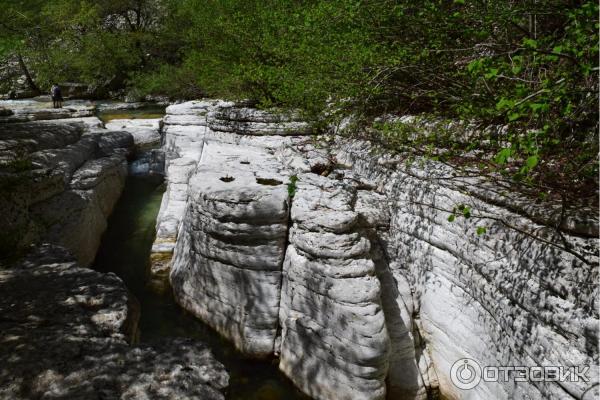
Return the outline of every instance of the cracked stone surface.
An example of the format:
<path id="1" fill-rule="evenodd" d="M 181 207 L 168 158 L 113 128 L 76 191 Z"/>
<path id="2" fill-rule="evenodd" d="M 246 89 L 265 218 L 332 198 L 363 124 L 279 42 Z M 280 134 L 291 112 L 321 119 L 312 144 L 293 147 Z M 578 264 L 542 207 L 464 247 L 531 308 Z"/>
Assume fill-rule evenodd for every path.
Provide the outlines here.
<path id="1" fill-rule="evenodd" d="M 127 157 L 133 146 L 133 140 L 128 132 L 103 130 L 97 118 L 71 118 L 66 120 L 39 121 L 16 123 L 0 123 L 0 198 L 4 213 L 0 218 L 4 225 L 6 238 L 2 242 L 11 244 L 12 250 L 22 248 L 37 241 L 44 241 L 65 246 L 74 254 L 82 265 L 88 266 L 93 260 L 108 218 L 121 193 L 127 173 Z"/>
<path id="2" fill-rule="evenodd" d="M 13 268 L 0 272 L 0 399 L 113 399 L 195 399 L 224 400 L 222 390 L 228 386 L 228 375 L 222 365 L 214 359 L 209 349 L 201 343 L 186 339 L 169 339 L 149 345 L 129 345 L 136 339 L 139 308 L 136 300 L 129 294 L 122 281 L 112 273 L 106 274 L 79 267 L 65 249 L 50 245 L 42 245 Z"/>

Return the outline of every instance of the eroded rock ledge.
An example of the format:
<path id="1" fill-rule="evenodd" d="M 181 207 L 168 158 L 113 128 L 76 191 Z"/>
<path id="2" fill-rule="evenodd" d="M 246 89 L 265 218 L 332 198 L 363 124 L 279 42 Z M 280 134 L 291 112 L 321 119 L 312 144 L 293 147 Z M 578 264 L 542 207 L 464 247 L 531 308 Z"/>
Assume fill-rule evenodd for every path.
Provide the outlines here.
<path id="1" fill-rule="evenodd" d="M 230 145 L 250 146 L 260 148 L 272 153 L 284 143 L 292 144 L 302 140 L 302 136 L 308 133 L 306 123 L 292 121 L 292 117 L 282 118 L 262 112 L 256 124 L 250 119 L 252 109 L 234 107 L 235 103 L 216 100 L 202 100 L 172 105 L 167 107 L 163 130 L 163 148 L 165 152 L 165 174 L 167 185 L 157 220 L 157 236 L 152 250 L 151 283 L 157 290 L 164 290 L 167 282 L 179 227 L 185 212 L 188 196 L 188 183 L 202 157 L 204 143 L 209 142 L 222 143 Z M 277 121 L 278 130 L 271 129 L 273 125 L 266 122 L 269 118 Z M 226 118 L 228 112 L 235 113 L 235 119 L 231 120 Z M 244 134 L 236 131 L 242 124 Z M 277 135 L 282 130 L 286 131 L 284 136 Z"/>
<path id="2" fill-rule="evenodd" d="M 157 237 L 157 246 L 169 252 L 162 270 L 164 276 L 172 265 L 171 279 L 177 301 L 233 341 L 239 349 L 253 356 L 277 355 L 282 369 L 303 391 L 318 399 L 381 399 L 385 397 L 423 399 L 440 391 L 446 398 L 463 398 L 467 395 L 450 382 L 450 366 L 465 356 L 485 365 L 570 366 L 589 365 L 591 382 L 483 382 L 468 393 L 471 399 L 545 398 L 580 399 L 597 381 L 599 316 L 594 302 L 598 293 L 598 241 L 587 233 L 558 236 L 554 230 L 538 223 L 544 209 L 519 212 L 513 196 L 498 197 L 481 182 L 466 181 L 442 165 L 426 161 L 408 166 L 367 143 L 332 137 L 318 145 L 302 135 L 311 131 L 288 116 L 283 118 L 218 100 L 172 105 L 165 120 L 165 149 L 170 153 L 167 172 L 169 184 L 157 226 L 169 234 Z M 458 204 L 468 204 L 487 232 L 479 236 L 470 221 L 448 222 L 449 211 Z M 253 181 L 264 173 L 274 188 L 259 188 Z M 288 195 L 271 204 L 274 193 L 288 185 Z M 281 123 L 291 124 L 292 130 L 281 130 Z"/>
<path id="3" fill-rule="evenodd" d="M 385 379 L 388 368 L 389 338 L 381 305 L 381 287 L 370 252 L 371 246 L 365 231 L 358 222 L 361 216 L 355 209 L 356 190 L 352 186 L 313 174 L 300 174 L 292 207 L 290 238 L 283 269 L 283 286 L 280 313 L 280 323 L 282 327 L 279 366 L 303 391 L 318 399 L 383 399 L 385 395 Z"/>
<path id="4" fill-rule="evenodd" d="M 1 216 L 5 227 L 1 241 L 7 252 L 41 241 L 57 244 L 65 247 L 71 251 L 82 265 L 87 266 L 93 261 L 102 233 L 106 227 L 106 221 L 121 193 L 127 172 L 126 158 L 133 146 L 132 136 L 128 132 L 103 130 L 97 118 L 74 118 L 66 120 L 44 121 L 0 124 L 0 201 L 4 210 L 10 210 Z"/>
<path id="5" fill-rule="evenodd" d="M 0 270 L 0 399 L 97 399 L 104 398 L 149 399 L 199 399 L 220 400 L 224 398 L 221 392 L 228 384 L 228 376 L 223 366 L 215 360 L 206 345 L 186 339 L 169 339 L 151 346 L 130 346 L 136 339 L 139 307 L 117 276 L 79 267 L 66 250 L 49 245 L 40 245 L 36 251 L 10 270 Z"/>
<path id="6" fill-rule="evenodd" d="M 279 173 L 280 165 L 273 156 L 258 148 L 245 149 L 210 143 L 205 145 L 200 163 L 189 183 L 188 194 L 189 198 L 176 248 L 170 277 L 176 300 L 185 308 L 191 311 L 233 342 L 242 352 L 257 357 L 273 355 L 278 325 L 279 297 L 281 282 L 281 268 L 285 250 L 289 202 L 287 188 L 283 183 L 288 177 Z"/>
<path id="7" fill-rule="evenodd" d="M 11 122 L 15 119 L 3 119 L 0 124 L 0 203 L 3 228 L 0 241 L 0 399 L 166 399 L 225 399 L 221 391 L 228 386 L 228 375 L 223 366 L 213 358 L 209 349 L 201 343 L 185 339 L 170 339 L 150 345 L 136 345 L 139 306 L 117 275 L 100 273 L 84 267 L 92 262 L 106 226 L 106 221 L 121 193 L 127 172 L 127 158 L 135 143 L 129 132 L 103 129 L 101 121 L 94 117 L 79 118 L 67 109 L 61 111 L 68 119 L 58 112 L 36 108 L 20 114 L 35 122 Z"/>

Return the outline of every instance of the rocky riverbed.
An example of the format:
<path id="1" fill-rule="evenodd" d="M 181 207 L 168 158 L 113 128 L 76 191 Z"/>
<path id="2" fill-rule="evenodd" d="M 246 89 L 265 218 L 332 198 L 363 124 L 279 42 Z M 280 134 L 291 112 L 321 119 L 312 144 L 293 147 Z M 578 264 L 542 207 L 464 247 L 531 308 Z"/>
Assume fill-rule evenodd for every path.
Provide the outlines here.
<path id="1" fill-rule="evenodd" d="M 139 312 L 139 304 L 116 275 L 97 272 L 87 268 L 94 259 L 108 218 L 121 194 L 127 173 L 127 159 L 132 156 L 139 138 L 126 131 L 106 129 L 98 118 L 83 113 L 77 106 L 56 111 L 37 106 L 16 108 L 11 114 L 21 116 L 0 121 L 0 196 L 3 211 L 2 258 L 0 273 L 0 399 L 104 399 L 108 398 L 223 399 L 223 390 L 228 386 L 228 375 L 222 364 L 215 360 L 209 348 L 198 340 L 171 338 L 151 345 L 137 345 Z"/>
<path id="2" fill-rule="evenodd" d="M 84 269 L 93 260 L 107 218 L 120 194 L 127 169 L 126 158 L 135 150 L 160 141 L 161 148 L 146 169 L 165 173 L 166 186 L 156 223 L 156 234 L 150 257 L 150 285 L 159 292 L 172 292 L 178 304 L 224 336 L 249 358 L 276 358 L 279 369 L 305 393 L 316 399 L 425 399 L 440 395 L 450 399 L 587 399 L 598 385 L 598 212 L 582 210 L 563 216 L 563 232 L 554 229 L 556 208 L 551 204 L 534 204 L 513 191 L 427 159 L 410 164 L 368 142 L 345 139 L 342 130 L 319 136 L 295 115 L 268 112 L 221 100 L 206 100 L 170 105 L 161 121 L 116 120 L 104 125 L 78 106 L 52 121 L 36 121 L 36 111 L 6 112 L 0 125 L 0 149 L 5 186 L 2 198 L 7 211 L 5 248 L 25 249 L 34 242 L 64 247 L 59 258 L 33 253 L 24 258 L 15 253 L 12 268 L 1 272 L 9 295 L 2 299 L 6 327 L 0 341 L 33 341 L 28 326 L 42 325 L 49 344 L 68 336 L 89 344 L 89 366 L 101 359 L 96 349 L 107 348 L 107 356 L 117 353 L 124 379 L 113 376 L 98 365 L 87 374 L 50 369 L 51 359 L 62 362 L 59 353 L 52 353 L 29 375 L 10 372 L 24 370 L 39 351 L 36 344 L 19 346 L 21 353 L 7 351 L 11 362 L 2 375 L 10 394 L 65 393 L 71 375 L 76 393 L 85 393 L 96 380 L 122 396 L 138 389 L 153 398 L 162 390 L 191 398 L 213 398 L 227 383 L 226 374 L 201 343 L 185 342 L 132 349 L 126 344 L 135 338 L 135 304 L 118 278 Z M 451 365 L 467 357 L 482 365 L 590 367 L 587 381 L 482 381 L 470 391 L 460 389 L 452 382 Z M 58 317 L 43 319 L 44 310 L 19 282 L 34 281 L 41 292 L 49 278 L 56 277 L 43 303 L 64 305 L 68 309 Z M 467 204 L 474 219 L 448 220 L 453 208 Z M 135 360 L 157 365 L 165 381 L 131 363 Z M 173 393 L 169 379 L 188 381 Z M 108 294 L 99 300 L 98 286 Z M 187 363 L 178 369 L 178 356 Z M 485 225 L 484 235 L 475 231 Z M 67 252 L 77 261 L 67 261 Z"/>

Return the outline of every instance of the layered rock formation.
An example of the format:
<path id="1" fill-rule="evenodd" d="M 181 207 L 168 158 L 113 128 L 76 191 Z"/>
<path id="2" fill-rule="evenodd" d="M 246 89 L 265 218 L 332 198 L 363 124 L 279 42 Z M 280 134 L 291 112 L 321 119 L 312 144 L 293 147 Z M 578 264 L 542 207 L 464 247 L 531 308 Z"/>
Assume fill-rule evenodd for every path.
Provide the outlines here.
<path id="1" fill-rule="evenodd" d="M 22 122 L 59 119 L 72 118 L 82 118 L 94 116 L 95 108 L 90 102 L 82 101 L 73 101 L 61 108 L 56 109 L 51 107 L 50 99 L 44 99 L 42 100 L 32 100 L 2 101 L 2 107 L 9 109 L 13 112 L 9 115 L 0 115 L 0 123 L 15 122 Z"/>
<path id="2" fill-rule="evenodd" d="M 311 171 L 329 163 L 328 156 L 300 137 L 310 130 L 306 124 L 226 103 L 212 102 L 192 102 L 168 108 L 165 120 L 165 149 L 169 151 L 167 172 L 168 186 L 162 203 L 165 211 L 174 199 L 182 205 L 169 225 L 165 213 L 159 216 L 156 249 L 161 245 L 160 227 L 171 227 L 170 237 L 176 244 L 170 277 L 175 297 L 179 303 L 227 337 L 244 353 L 258 358 L 281 352 L 281 368 L 306 392 L 318 398 L 384 398 L 389 342 L 381 306 L 380 289 L 365 228 L 377 225 L 378 218 L 373 207 L 366 206 L 364 217 L 354 210 L 356 189 L 314 174 L 302 175 L 296 196 L 301 196 L 289 222 L 289 193 L 295 192 L 290 178 L 293 171 Z M 311 157 L 285 160 L 285 145 L 302 147 Z M 299 356 L 308 347 L 314 348 L 309 362 L 301 362 Z M 293 224 L 289 246 L 286 253 L 287 228 Z M 357 351 L 341 352 L 356 345 Z M 354 290 L 361 290 L 361 295 L 355 299 Z M 343 325 L 347 335 L 338 333 Z"/>
<path id="3" fill-rule="evenodd" d="M 393 158 L 368 143 L 330 138 L 316 143 L 298 136 L 310 130 L 292 117 L 280 117 L 230 103 L 207 101 L 178 104 L 165 119 L 167 148 L 173 155 L 168 162 L 169 192 L 163 200 L 166 212 L 157 224 L 168 228 L 168 248 L 176 248 L 171 278 L 177 301 L 232 340 L 245 353 L 261 357 L 271 353 L 280 356 L 280 368 L 305 392 L 318 399 L 370 399 L 391 398 L 423 399 L 441 392 L 446 398 L 497 399 L 523 398 L 580 399 L 597 383 L 599 317 L 594 301 L 598 293 L 597 219 L 564 218 L 562 234 L 549 227 L 557 225 L 553 207 L 532 204 L 506 189 L 475 178 L 466 178 L 444 165 L 424 160 L 411 166 L 401 158 Z M 462 358 L 472 358 L 482 366 L 591 366 L 588 382 L 482 382 L 470 391 L 461 390 L 451 382 L 450 367 Z M 275 189 L 259 188 L 253 180 L 263 172 L 280 175 L 264 181 L 289 185 L 291 217 L 283 218 L 285 208 L 270 203 Z M 471 217 L 447 221 L 453 210 L 469 208 Z M 264 206 L 272 207 L 272 215 L 264 214 Z M 272 320 L 278 311 L 279 322 Z"/>
<path id="4" fill-rule="evenodd" d="M 360 214 L 353 209 L 357 190 L 340 182 L 313 174 L 302 174 L 299 178 L 291 212 L 292 227 L 283 270 L 284 277 L 280 313 L 280 321 L 282 328 L 280 367 L 303 391 L 318 399 L 385 399 L 385 379 L 388 367 L 389 338 L 381 305 L 381 285 L 376 275 L 374 263 L 370 256 L 371 244 L 359 224 Z"/>
<path id="5" fill-rule="evenodd" d="M 278 324 L 279 296 L 281 281 L 281 266 L 283 261 L 287 231 L 288 207 L 287 177 L 278 172 L 279 163 L 262 149 L 242 148 L 206 143 L 199 165 L 189 183 L 188 194 L 189 198 L 176 248 L 171 275 L 171 280 L 176 300 L 185 308 L 191 311 L 233 342 L 244 353 L 259 357 L 267 356 L 273 353 Z"/>
<path id="6" fill-rule="evenodd" d="M 212 357 L 210 350 L 203 345 L 189 340 L 173 339 L 150 346 L 129 346 L 136 338 L 139 308 L 119 278 L 112 274 L 105 274 L 79 267 L 64 249 L 43 245 L 12 269 L 0 271 L 0 398 L 13 400 L 37 398 L 46 399 L 94 399 L 98 398 L 157 399 L 225 399 L 221 391 L 228 385 L 228 376 L 223 366 Z"/>
<path id="7" fill-rule="evenodd" d="M 598 239 L 560 233 L 525 216 L 526 212 L 514 213 L 525 200 L 515 201 L 515 192 L 492 190 L 484 181 L 468 178 L 446 166 L 430 162 L 407 167 L 402 160 L 395 161 L 388 156 L 372 157 L 374 149 L 367 143 L 339 141 L 336 146 L 338 160 L 353 166 L 355 172 L 379 186 L 389 199 L 392 216 L 389 233 L 385 235 L 385 249 L 389 259 L 391 271 L 398 281 L 399 295 L 412 317 L 407 322 L 414 326 L 413 335 L 417 350 L 426 354 L 437 374 L 440 389 L 448 398 L 497 399 L 519 398 L 542 399 L 581 398 L 597 381 L 599 319 L 595 303 L 598 293 L 597 279 L 598 275 Z M 482 382 L 469 391 L 459 389 L 450 380 L 449 372 L 453 363 L 463 358 L 475 359 L 481 366 L 590 366 L 589 382 Z M 449 222 L 448 218 L 454 207 L 469 206 L 472 218 Z M 487 229 L 483 236 L 476 233 L 477 226 Z M 583 232 L 598 224 L 591 220 Z"/>
<path id="8" fill-rule="evenodd" d="M 156 291 L 164 291 L 166 287 L 174 249 L 177 238 L 177 232 L 184 213 L 187 200 L 188 181 L 201 156 L 205 131 L 205 116 L 212 103 L 202 102 L 188 102 L 167 107 L 163 130 L 163 148 L 165 155 L 165 175 L 167 184 L 157 219 L 156 236 L 152 249 L 150 273 L 150 284 Z"/>
<path id="9" fill-rule="evenodd" d="M 0 238 L 0 399 L 98 399 L 102 398 L 153 399 L 224 399 L 222 391 L 228 384 L 228 376 L 223 366 L 215 360 L 206 345 L 186 339 L 171 339 L 149 345 L 136 345 L 139 306 L 117 275 L 100 273 L 83 267 L 93 262 L 108 217 L 121 194 L 127 172 L 127 159 L 135 145 L 131 133 L 104 129 L 96 117 L 56 119 L 49 121 L 0 123 L 0 202 L 3 231 Z M 45 110 L 32 110 L 32 120 L 46 118 Z"/>
<path id="10" fill-rule="evenodd" d="M 96 128 L 98 121 L 94 122 L 87 119 L 74 119 L 49 122 L 10 123 L 0 124 L 0 145 L 2 199 L 6 229 L 2 241 L 5 251 L 10 252 L 36 241 L 43 241 L 62 245 L 74 253 L 82 265 L 88 265 L 92 262 L 100 242 L 100 237 L 106 226 L 106 220 L 120 195 L 127 172 L 126 157 L 133 145 L 131 135 L 125 132 L 112 131 Z"/>
<path id="11" fill-rule="evenodd" d="M 167 107 L 163 130 L 163 148 L 166 156 L 165 171 L 167 186 L 157 220 L 157 236 L 152 250 L 151 265 L 151 285 L 159 290 L 164 290 L 170 268 L 173 251 L 177 238 L 177 234 L 187 202 L 188 182 L 199 162 L 205 141 L 273 149 L 296 142 L 308 132 L 306 123 L 293 121 L 291 117 L 283 117 L 261 112 L 259 120 L 252 119 L 250 109 L 236 107 L 234 103 L 215 100 L 203 100 L 177 104 Z M 278 130 L 272 129 L 270 121 L 277 121 Z M 242 127 L 243 132 L 237 132 L 236 127 Z M 226 117 L 231 114 L 231 119 Z M 279 133 L 285 134 L 284 138 Z"/>
<path id="12" fill-rule="evenodd" d="M 134 142 L 137 147 L 141 149 L 157 147 L 160 146 L 161 141 L 160 128 L 161 119 L 151 118 L 153 119 L 115 119 L 110 121 L 105 124 L 106 129 L 113 130 L 120 130 L 129 132 L 133 137 Z"/>
<path id="13" fill-rule="evenodd" d="M 268 112 L 246 107 L 239 107 L 230 103 L 228 104 L 222 104 L 218 107 L 214 108 L 207 116 L 207 125 L 212 131 L 219 132 L 230 132 L 238 135 L 267 136 L 272 135 L 281 136 L 290 135 L 294 136 L 311 133 L 311 128 L 309 124 L 295 116 Z"/>

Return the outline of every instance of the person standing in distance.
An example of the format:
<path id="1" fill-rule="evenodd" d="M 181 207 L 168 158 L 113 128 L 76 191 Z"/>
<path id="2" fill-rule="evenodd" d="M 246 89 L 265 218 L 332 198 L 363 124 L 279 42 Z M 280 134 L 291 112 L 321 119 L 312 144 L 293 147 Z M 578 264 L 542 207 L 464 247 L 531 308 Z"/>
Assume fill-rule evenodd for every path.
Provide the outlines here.
<path id="1" fill-rule="evenodd" d="M 52 86 L 51 91 L 51 95 L 53 103 L 53 108 L 62 108 L 62 104 L 63 100 L 60 86 L 56 83 Z"/>

